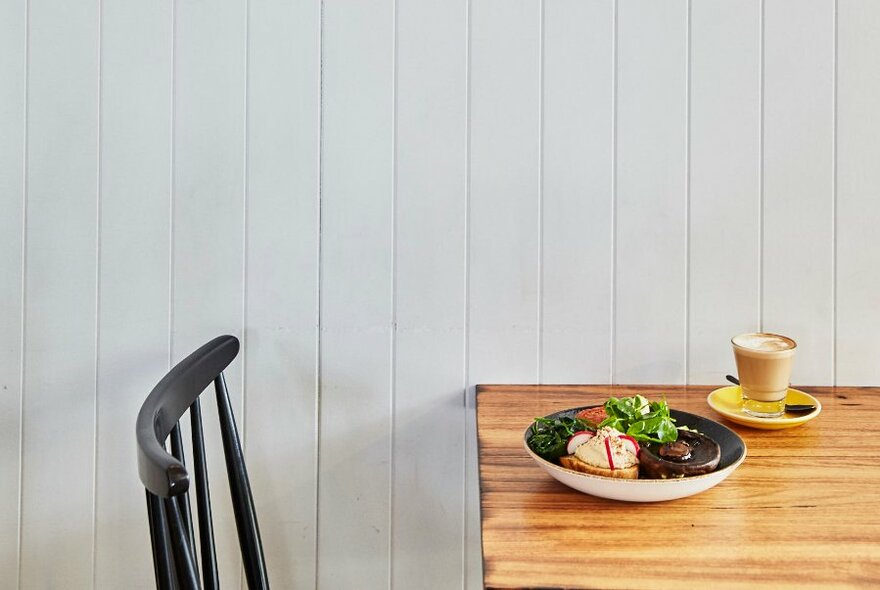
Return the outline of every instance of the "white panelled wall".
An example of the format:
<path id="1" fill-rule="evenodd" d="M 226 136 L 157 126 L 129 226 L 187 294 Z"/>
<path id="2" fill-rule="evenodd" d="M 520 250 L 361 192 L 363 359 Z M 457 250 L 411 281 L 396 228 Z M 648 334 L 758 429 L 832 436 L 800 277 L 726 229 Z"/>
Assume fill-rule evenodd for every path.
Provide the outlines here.
<path id="1" fill-rule="evenodd" d="M 880 4 L 871 0 L 322 0 L 136 1 L 1 0 L 0 5 L 0 518 L 0 579 L 11 588 L 150 588 L 153 583 L 143 493 L 136 474 L 133 425 L 140 403 L 169 366 L 215 334 L 233 333 L 243 341 L 242 353 L 227 375 L 243 432 L 271 580 L 277 588 L 479 588 L 481 571 L 473 386 L 488 382 L 720 384 L 732 367 L 729 337 L 758 329 L 787 333 L 800 343 L 793 381 L 809 385 L 878 385 L 880 371 Z M 226 495 L 215 493 L 225 588 L 242 586 Z"/>

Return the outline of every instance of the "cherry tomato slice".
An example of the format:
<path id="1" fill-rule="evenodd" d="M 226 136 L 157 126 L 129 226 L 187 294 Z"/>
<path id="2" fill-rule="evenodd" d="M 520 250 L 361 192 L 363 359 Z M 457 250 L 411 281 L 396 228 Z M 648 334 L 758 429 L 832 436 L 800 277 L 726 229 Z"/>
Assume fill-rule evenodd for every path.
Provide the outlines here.
<path id="1" fill-rule="evenodd" d="M 598 406 L 598 407 L 582 410 L 576 414 L 576 417 L 592 424 L 597 425 L 603 421 L 607 416 L 607 415 L 603 406 Z"/>

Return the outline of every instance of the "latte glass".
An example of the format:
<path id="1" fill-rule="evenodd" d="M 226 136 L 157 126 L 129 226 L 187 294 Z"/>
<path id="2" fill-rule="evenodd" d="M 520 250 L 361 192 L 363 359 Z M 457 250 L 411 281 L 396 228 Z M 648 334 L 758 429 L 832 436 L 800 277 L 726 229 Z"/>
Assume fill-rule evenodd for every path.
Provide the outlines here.
<path id="1" fill-rule="evenodd" d="M 785 400 L 790 383 L 792 364 L 797 344 L 790 337 L 769 333 L 747 333 L 732 337 L 733 350 L 742 391 L 744 412 L 755 417 L 772 418 L 783 416 L 785 409 Z"/>

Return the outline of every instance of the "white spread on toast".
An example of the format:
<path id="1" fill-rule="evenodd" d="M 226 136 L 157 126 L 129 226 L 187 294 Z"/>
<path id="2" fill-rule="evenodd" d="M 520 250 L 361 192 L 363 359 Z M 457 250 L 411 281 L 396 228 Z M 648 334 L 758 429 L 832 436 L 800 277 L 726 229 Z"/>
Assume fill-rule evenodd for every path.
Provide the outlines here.
<path id="1" fill-rule="evenodd" d="M 575 456 L 589 465 L 606 469 L 624 469 L 638 464 L 638 459 L 631 444 L 619 437 L 623 434 L 611 427 L 606 426 L 597 431 L 595 435 L 575 450 Z M 613 465 L 609 462 L 609 450 L 611 455 L 610 459 Z"/>

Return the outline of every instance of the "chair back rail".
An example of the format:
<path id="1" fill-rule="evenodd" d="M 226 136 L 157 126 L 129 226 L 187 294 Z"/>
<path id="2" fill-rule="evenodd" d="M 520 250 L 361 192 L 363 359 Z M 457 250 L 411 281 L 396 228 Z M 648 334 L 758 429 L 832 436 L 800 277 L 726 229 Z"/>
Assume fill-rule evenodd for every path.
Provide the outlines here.
<path id="1" fill-rule="evenodd" d="M 193 542 L 193 536 L 192 513 L 189 498 L 189 494 L 181 494 L 176 497 L 180 505 L 181 514 L 191 545 Z M 172 430 L 170 436 L 172 450 L 172 454 L 182 465 L 186 466 L 186 462 L 182 437 L 180 430 L 179 421 Z"/>
<path id="2" fill-rule="evenodd" d="M 250 588 L 268 584 L 262 552 L 258 525 L 243 452 L 238 434 L 224 377 L 221 373 L 215 380 L 219 416 L 228 476 L 232 499 L 237 531 L 244 561 L 245 574 Z"/>
<path id="3" fill-rule="evenodd" d="M 169 535 L 163 500 L 148 490 L 146 490 L 146 497 L 150 530 L 156 585 L 159 590 L 171 590 L 175 588 L 174 566 L 171 554 Z"/>
<path id="4" fill-rule="evenodd" d="M 177 582 L 181 590 L 201 590 L 201 585 L 198 576 L 193 549 L 189 541 L 189 536 L 182 518 L 178 499 L 174 497 L 163 498 L 171 536 L 172 553 L 174 558 Z"/>
<path id="5" fill-rule="evenodd" d="M 208 481 L 207 464 L 204 447 L 204 439 L 200 401 L 196 398 L 190 408 L 191 428 L 193 444 L 193 466 L 196 496 L 197 514 L 199 525 L 200 548 L 202 560 L 202 577 L 205 588 L 213 590 L 219 588 L 219 578 L 213 527 L 211 516 L 211 502 Z"/>
<path id="6" fill-rule="evenodd" d="M 241 444 L 223 371 L 237 356 L 240 344 L 234 336 L 221 336 L 205 344 L 171 369 L 156 386 L 143 403 L 136 422 L 139 476 L 146 489 L 149 521 L 157 588 L 163 590 L 218 589 L 219 585 L 201 407 L 199 397 L 212 381 L 215 388 L 221 438 L 244 571 L 249 588 L 269 588 L 254 504 Z M 190 414 L 193 458 L 192 483 L 195 492 L 199 534 L 199 549 L 197 553 L 189 494 L 191 483 L 178 421 L 188 409 Z M 171 454 L 166 450 L 165 441 L 170 438 Z"/>

